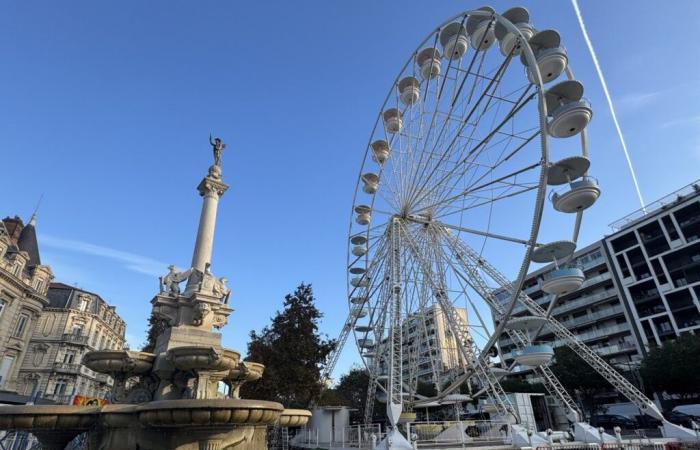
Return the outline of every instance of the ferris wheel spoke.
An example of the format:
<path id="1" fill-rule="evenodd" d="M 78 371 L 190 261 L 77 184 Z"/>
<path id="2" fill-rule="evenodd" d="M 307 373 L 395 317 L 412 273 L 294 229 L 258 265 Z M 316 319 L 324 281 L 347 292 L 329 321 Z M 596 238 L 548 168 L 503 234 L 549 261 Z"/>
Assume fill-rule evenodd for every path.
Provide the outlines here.
<path id="1" fill-rule="evenodd" d="M 505 181 L 510 178 L 514 178 L 517 176 L 542 166 L 539 162 L 515 171 L 503 176 L 499 179 L 488 182 L 475 188 L 465 190 L 456 195 L 451 196 L 436 203 L 421 207 L 418 209 L 411 212 L 414 214 L 420 214 L 426 211 L 436 210 L 439 209 L 445 205 L 450 204 L 462 198 L 479 192 L 479 191 L 495 184 L 499 184 L 512 186 L 517 183 Z M 534 186 L 524 187 L 515 194 L 511 194 L 493 199 L 494 201 L 510 197 L 538 188 L 540 185 Z M 466 209 L 472 209 L 470 207 Z"/>
<path id="2" fill-rule="evenodd" d="M 471 118 L 476 112 L 491 88 L 495 90 L 502 78 L 503 74 L 508 66 L 510 58 L 506 58 L 500 66 L 492 81 L 490 81 L 475 103 L 467 114 L 458 127 L 454 136 L 446 148 L 437 164 L 433 166 L 432 170 L 426 174 L 424 169 L 418 179 L 423 178 L 424 181 L 417 188 L 414 188 L 409 201 L 413 204 L 415 204 L 416 193 L 420 193 L 427 185 L 435 174 L 437 167 L 439 167 L 445 159 L 452 151 L 463 129 L 468 125 Z M 437 143 L 436 144 L 431 151 L 435 151 Z M 487 107 L 490 103 L 490 98 L 487 102 Z M 476 125 L 473 129 L 475 131 Z"/>
<path id="3" fill-rule="evenodd" d="M 521 95 L 517 102 L 508 113 L 498 126 L 488 134 L 467 152 L 467 155 L 456 164 L 436 182 L 433 184 L 433 188 L 423 192 L 421 197 L 415 198 L 415 204 L 420 204 L 421 201 L 426 198 L 435 187 L 440 186 L 452 177 L 459 168 L 466 166 L 465 171 L 469 169 L 469 161 L 475 159 L 471 157 L 492 139 L 500 129 L 513 119 L 519 111 L 533 99 L 537 94 L 536 92 L 526 97 L 531 87 L 528 87 Z M 425 179 L 424 185 L 428 183 L 435 172 L 433 172 Z M 476 125 L 472 130 L 476 130 Z"/>

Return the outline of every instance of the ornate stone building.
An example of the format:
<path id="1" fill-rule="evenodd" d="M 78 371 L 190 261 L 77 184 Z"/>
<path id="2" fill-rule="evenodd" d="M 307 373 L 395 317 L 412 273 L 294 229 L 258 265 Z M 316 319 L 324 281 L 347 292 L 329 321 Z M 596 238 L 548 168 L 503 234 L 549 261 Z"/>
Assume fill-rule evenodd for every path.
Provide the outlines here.
<path id="1" fill-rule="evenodd" d="M 73 395 L 78 395 L 83 397 L 104 399 L 108 397 L 113 381 L 108 375 L 96 373 L 81 364 L 82 357 L 87 351 L 107 349 L 122 350 L 125 346 L 125 321 L 115 312 L 115 307 L 107 304 L 99 295 L 61 283 L 51 283 L 48 292 L 48 304 L 33 331 L 28 349 L 23 358 L 17 382 L 17 389 L 20 394 L 30 395 L 35 386 L 47 398 L 59 403 L 68 403 Z"/>
<path id="2" fill-rule="evenodd" d="M 3 391 L 15 391 L 20 367 L 28 348 L 33 329 L 40 317 L 43 309 L 49 303 L 46 294 L 53 275 L 50 267 L 41 264 L 36 236 L 34 216 L 26 226 L 19 217 L 7 217 L 0 222 L 0 398 Z"/>

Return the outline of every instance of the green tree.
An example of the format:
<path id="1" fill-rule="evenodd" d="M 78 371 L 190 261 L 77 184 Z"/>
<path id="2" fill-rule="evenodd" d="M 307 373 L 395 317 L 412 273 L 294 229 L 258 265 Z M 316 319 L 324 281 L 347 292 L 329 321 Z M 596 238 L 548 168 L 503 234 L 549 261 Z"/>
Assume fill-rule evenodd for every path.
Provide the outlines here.
<path id="1" fill-rule="evenodd" d="M 158 319 L 152 312 L 148 321 L 147 338 L 146 343 L 142 345 L 141 351 L 146 352 L 152 353 L 155 351 L 155 347 L 157 338 L 165 329 L 165 325 L 162 319 Z"/>
<path id="2" fill-rule="evenodd" d="M 350 406 L 350 401 L 343 396 L 337 389 L 324 389 L 317 404 L 321 406 Z"/>
<path id="3" fill-rule="evenodd" d="M 656 392 L 664 391 L 668 393 L 688 397 L 696 395 L 700 392 L 700 336 L 685 333 L 675 340 L 664 343 L 661 347 L 653 348 L 642 362 L 640 372 L 646 388 Z"/>
<path id="4" fill-rule="evenodd" d="M 262 329 L 260 333 L 251 330 L 246 360 L 264 364 L 266 368 L 263 377 L 256 382 L 243 385 L 241 389 L 241 397 L 246 398 L 277 401 L 290 408 L 306 408 L 312 400 L 318 398 L 322 390 L 321 369 L 323 364 L 336 345 L 334 340 L 325 339 L 318 333 L 318 323 L 323 314 L 316 308 L 311 285 L 302 283 L 293 293 L 286 296 L 283 305 L 283 311 L 278 311 L 272 319 L 270 325 Z"/>
<path id="5" fill-rule="evenodd" d="M 364 421 L 366 397 L 369 383 L 369 376 L 366 370 L 358 366 L 353 366 L 346 374 L 342 375 L 335 389 L 342 397 L 348 400 L 350 407 L 355 410 L 351 412 L 351 422 L 358 423 Z M 379 420 L 383 420 L 383 416 L 385 409 L 385 405 L 374 399 L 373 416 L 378 418 Z"/>
<path id="6" fill-rule="evenodd" d="M 570 392 L 575 393 L 583 409 L 589 416 L 597 413 L 599 406 L 596 396 L 610 389 L 611 385 L 603 377 L 584 361 L 572 350 L 568 347 L 561 346 L 555 349 L 555 361 L 551 368 L 552 371 L 566 389 Z"/>

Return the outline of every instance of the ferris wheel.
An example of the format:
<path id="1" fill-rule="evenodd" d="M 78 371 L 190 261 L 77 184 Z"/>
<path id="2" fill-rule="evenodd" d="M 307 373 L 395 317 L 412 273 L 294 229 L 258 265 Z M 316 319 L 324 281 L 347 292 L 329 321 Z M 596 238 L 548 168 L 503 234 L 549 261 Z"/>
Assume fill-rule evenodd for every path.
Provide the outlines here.
<path id="1" fill-rule="evenodd" d="M 583 271 L 572 262 L 584 211 L 595 203 L 601 192 L 596 179 L 590 176 L 586 128 L 592 117 L 591 105 L 583 96 L 583 85 L 575 79 L 557 30 L 535 30 L 525 8 L 513 8 L 499 15 L 490 6 L 456 15 L 433 30 L 410 55 L 391 86 L 380 109 L 365 152 L 354 195 L 348 241 L 348 318 L 340 340 L 341 347 L 351 332 L 371 379 L 365 418 L 370 419 L 374 395 L 387 403 L 388 422 L 395 427 L 403 410 L 448 398 L 465 382 L 470 388 L 470 398 L 485 396 L 498 414 L 519 419 L 498 381 L 514 367 L 500 367 L 496 340 L 505 334 L 516 344 L 515 364 L 534 367 L 550 393 L 559 399 L 573 422 L 579 420 L 578 407 L 547 366 L 553 355 L 552 345 L 536 339 L 545 326 L 603 375 L 622 393 L 653 416 L 661 417 L 655 405 L 549 314 L 558 297 L 578 289 L 585 280 Z M 553 263 L 556 267 L 541 280 L 541 289 L 552 297 L 547 311 L 520 290 L 532 263 Z M 436 395 L 420 395 L 419 380 L 433 384 Z M 557 239 L 540 243 L 540 229 L 548 226 L 548 233 Z M 523 307 L 530 315 L 511 318 L 514 308 Z M 496 326 L 489 322 L 493 310 Z"/>

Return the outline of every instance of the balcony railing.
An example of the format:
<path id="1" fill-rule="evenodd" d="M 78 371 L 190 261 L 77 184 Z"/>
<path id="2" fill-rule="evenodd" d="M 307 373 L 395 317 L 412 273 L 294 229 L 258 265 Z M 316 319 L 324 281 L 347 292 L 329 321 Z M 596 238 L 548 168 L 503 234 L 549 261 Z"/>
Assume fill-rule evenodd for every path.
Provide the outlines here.
<path id="1" fill-rule="evenodd" d="M 95 376 L 96 381 L 100 383 L 109 384 L 111 383 L 111 379 L 108 375 L 100 373 L 96 373 Z"/>
<path id="2" fill-rule="evenodd" d="M 53 370 L 68 373 L 79 373 L 81 365 L 76 363 L 54 362 L 53 365 Z"/>
<path id="3" fill-rule="evenodd" d="M 47 394 L 43 397 L 50 400 L 51 400 L 59 404 L 70 404 L 72 395 L 60 394 Z"/>
<path id="4" fill-rule="evenodd" d="M 88 340 L 88 336 L 86 335 L 81 335 L 69 333 L 67 333 L 62 335 L 62 341 L 74 344 L 83 345 L 87 345 Z"/>

